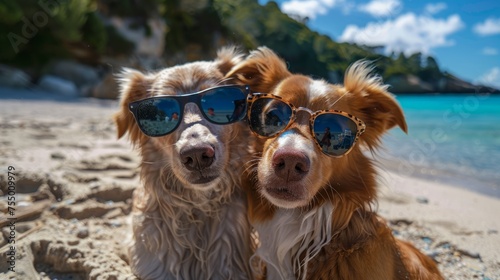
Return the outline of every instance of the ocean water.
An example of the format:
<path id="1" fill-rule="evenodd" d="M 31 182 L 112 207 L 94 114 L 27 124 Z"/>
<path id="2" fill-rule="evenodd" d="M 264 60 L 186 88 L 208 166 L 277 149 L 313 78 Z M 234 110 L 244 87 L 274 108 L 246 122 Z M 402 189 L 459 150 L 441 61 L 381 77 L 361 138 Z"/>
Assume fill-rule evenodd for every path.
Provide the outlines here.
<path id="1" fill-rule="evenodd" d="M 383 141 L 384 147 L 380 155 L 389 168 L 405 174 L 445 180 L 454 184 L 500 198 L 500 95 L 489 95 L 471 94 L 469 95 L 400 95 L 396 97 L 404 111 L 408 126 L 408 134 L 404 134 L 399 128 L 394 128 L 385 136 Z"/>

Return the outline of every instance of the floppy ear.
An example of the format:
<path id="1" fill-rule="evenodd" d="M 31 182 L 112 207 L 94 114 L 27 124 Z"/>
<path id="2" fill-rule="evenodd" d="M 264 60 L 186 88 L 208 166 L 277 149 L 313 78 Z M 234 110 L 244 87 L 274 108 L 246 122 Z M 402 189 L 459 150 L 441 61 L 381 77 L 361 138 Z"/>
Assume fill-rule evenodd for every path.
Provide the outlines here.
<path id="1" fill-rule="evenodd" d="M 234 67 L 226 76 L 226 78 L 237 80 L 237 83 L 249 85 L 253 92 L 262 92 L 266 93 L 270 91 L 282 80 L 291 75 L 286 66 L 285 62 L 275 54 L 272 50 L 266 47 L 260 47 L 256 50 L 251 52 L 249 56 L 245 60 Z"/>
<path id="2" fill-rule="evenodd" d="M 406 133 L 407 131 L 407 126 L 402 109 L 392 95 L 387 90 L 388 85 L 383 85 L 380 77 L 371 74 L 373 69 L 367 61 L 357 61 L 347 69 L 344 81 L 344 87 L 349 92 L 350 100 L 350 106 L 357 112 L 357 116 L 365 122 L 366 126 L 366 130 L 363 135 L 362 138 L 371 150 L 379 144 L 381 136 L 388 130 L 397 125 Z"/>
<path id="3" fill-rule="evenodd" d="M 131 102 L 144 98 L 148 96 L 148 90 L 153 80 L 153 77 L 147 76 L 138 71 L 126 68 L 118 77 L 118 81 L 120 88 L 120 112 L 115 113 L 113 117 L 117 127 L 118 138 L 121 138 L 127 131 L 131 140 L 134 144 L 145 139 L 145 135 L 142 134 L 132 114 L 129 110 L 128 105 Z"/>

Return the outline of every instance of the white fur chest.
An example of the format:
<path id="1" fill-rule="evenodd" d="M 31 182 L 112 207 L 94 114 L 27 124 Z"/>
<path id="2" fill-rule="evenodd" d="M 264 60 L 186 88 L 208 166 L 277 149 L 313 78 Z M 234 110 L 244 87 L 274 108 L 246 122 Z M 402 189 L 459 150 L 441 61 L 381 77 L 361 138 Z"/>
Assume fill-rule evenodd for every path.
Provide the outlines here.
<path id="1" fill-rule="evenodd" d="M 321 206 L 308 212 L 303 212 L 299 209 L 278 209 L 274 215 L 273 219 L 264 223 L 254 225 L 259 235 L 260 245 L 255 254 L 267 264 L 267 279 L 297 279 L 296 275 L 299 275 L 298 279 L 303 279 L 307 274 L 307 264 L 320 250 L 324 246 L 330 242 L 332 238 L 332 217 L 333 207 L 331 203 L 326 203 Z M 301 261 L 299 256 L 305 253 L 306 257 Z"/>
<path id="2" fill-rule="evenodd" d="M 130 247 L 132 259 L 131 263 L 134 273 L 145 279 L 251 279 L 251 271 L 248 261 L 252 253 L 250 237 L 251 229 L 246 216 L 246 206 L 240 193 L 236 192 L 229 202 L 218 207 L 219 211 L 214 216 L 207 212 L 182 209 L 178 206 L 171 209 L 162 209 L 147 215 L 138 212 L 133 219 L 134 235 Z M 163 216 L 158 214 L 165 211 Z"/>

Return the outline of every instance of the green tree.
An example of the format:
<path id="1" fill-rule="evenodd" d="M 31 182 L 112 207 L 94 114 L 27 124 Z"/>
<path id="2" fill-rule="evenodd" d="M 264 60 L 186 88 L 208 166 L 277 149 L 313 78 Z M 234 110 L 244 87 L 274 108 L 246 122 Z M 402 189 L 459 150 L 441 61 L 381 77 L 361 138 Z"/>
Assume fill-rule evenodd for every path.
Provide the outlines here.
<path id="1" fill-rule="evenodd" d="M 427 56 L 426 59 L 425 67 L 418 73 L 422 80 L 429 82 L 433 82 L 437 81 L 444 76 L 439 68 L 437 61 L 431 56 Z"/>
<path id="2" fill-rule="evenodd" d="M 95 10 L 95 3 L 90 0 L 62 0 L 54 1 L 20 0 L 15 1 L 3 0 L 0 3 L 0 31 L 8 36 L 2 36 L 1 40 L 0 61 L 19 65 L 40 67 L 46 63 L 52 58 L 70 56 L 71 43 L 81 42 L 84 37 L 82 29 L 89 17 Z M 103 27 L 95 24 L 95 17 L 92 31 L 96 38 L 87 37 L 92 46 L 102 46 L 104 36 L 96 30 Z"/>

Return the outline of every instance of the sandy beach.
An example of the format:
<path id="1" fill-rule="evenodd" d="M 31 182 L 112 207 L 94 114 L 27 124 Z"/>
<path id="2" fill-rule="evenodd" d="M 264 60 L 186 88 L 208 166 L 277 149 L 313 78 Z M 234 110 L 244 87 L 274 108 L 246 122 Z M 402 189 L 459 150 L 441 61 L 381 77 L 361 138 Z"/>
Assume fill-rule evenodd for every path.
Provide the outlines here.
<path id="1" fill-rule="evenodd" d="M 31 91 L 0 88 L 0 220 L 2 231 L 0 235 L 0 279 L 135 279 L 128 265 L 123 243 L 130 231 L 128 225 L 132 192 L 139 183 L 138 167 L 139 157 L 125 139 L 117 140 L 115 126 L 110 116 L 119 108 L 116 101 L 92 99 L 78 99 Z M 399 174 L 386 167 L 381 169 L 378 211 L 388 222 L 397 237 L 410 241 L 439 263 L 439 267 L 446 279 L 500 279 L 500 199 L 453 185 L 453 180 L 445 181 L 427 177 L 411 177 Z M 9 199 L 13 196 L 17 205 L 9 207 Z M 15 175 L 8 178 L 9 166 Z M 15 191 L 8 186 L 15 182 Z"/>

